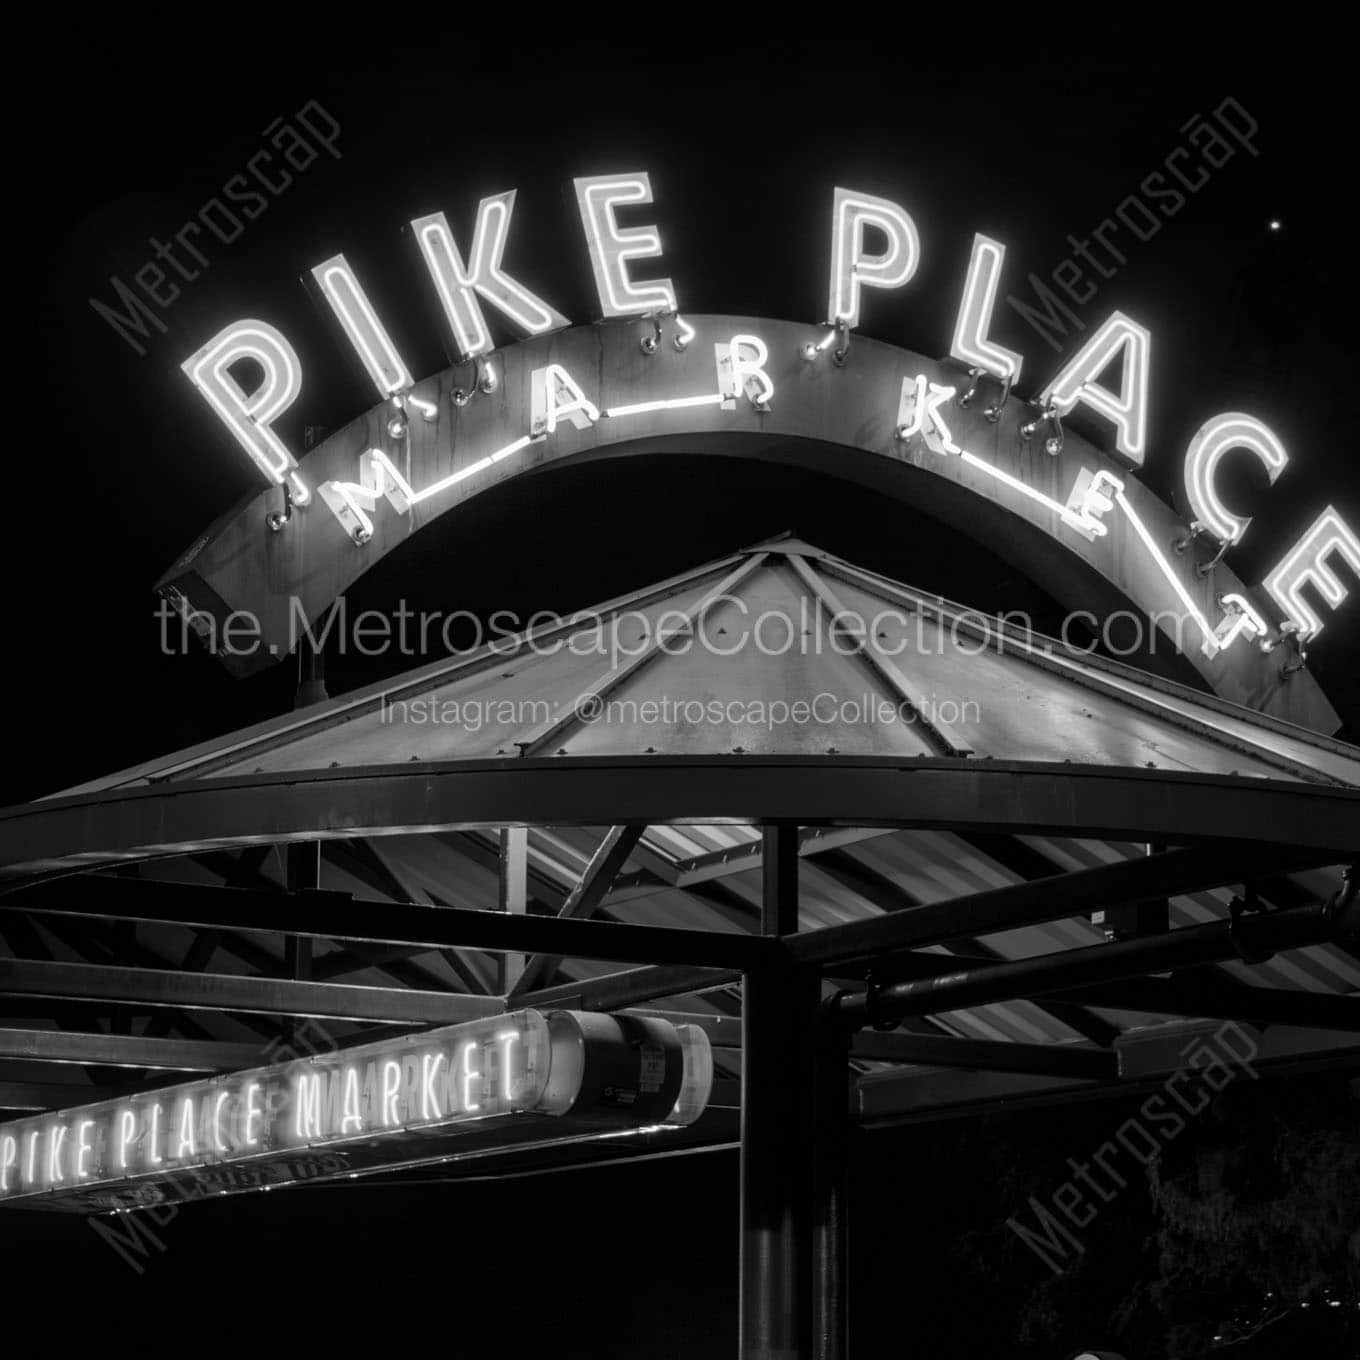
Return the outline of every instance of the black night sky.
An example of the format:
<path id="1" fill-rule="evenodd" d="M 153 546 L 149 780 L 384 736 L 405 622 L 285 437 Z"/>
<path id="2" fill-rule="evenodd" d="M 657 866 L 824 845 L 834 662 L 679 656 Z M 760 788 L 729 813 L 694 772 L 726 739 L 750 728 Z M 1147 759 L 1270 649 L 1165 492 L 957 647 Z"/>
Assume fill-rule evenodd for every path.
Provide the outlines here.
<path id="1" fill-rule="evenodd" d="M 1218 410 L 1254 410 L 1278 431 L 1293 461 L 1274 488 L 1245 460 L 1231 469 L 1233 501 L 1256 519 L 1231 564 L 1253 585 L 1330 501 L 1360 527 L 1354 403 L 1356 283 L 1349 256 L 1348 91 L 1325 64 L 1297 89 L 1269 77 L 1265 49 L 1237 69 L 1075 63 L 1031 33 L 1032 56 L 902 61 L 875 71 L 771 75 L 746 37 L 719 77 L 668 60 L 660 70 L 582 70 L 563 58 L 535 76 L 527 53 L 499 76 L 495 34 L 454 10 L 425 30 L 397 22 L 349 52 L 300 44 L 266 68 L 202 56 L 212 31 L 151 55 L 134 32 L 50 41 L 57 88 L 10 126 L 23 238 L 10 257 L 38 332 L 36 353 L 20 349 L 3 565 L 9 707 L 0 801 L 22 802 L 290 708 L 296 667 L 236 682 L 206 655 L 161 655 L 152 584 L 194 537 L 255 487 L 257 475 L 180 372 L 179 363 L 232 318 L 260 315 L 289 335 L 303 360 L 304 391 L 279 428 L 300 452 L 305 427 L 338 428 L 372 401 L 337 332 L 299 280 L 315 262 L 344 250 L 416 375 L 445 368 L 436 303 L 404 224 L 439 209 L 464 233 L 481 196 L 519 189 L 508 266 L 576 322 L 591 319 L 592 285 L 570 186 L 574 174 L 648 169 L 669 273 L 685 311 L 821 319 L 832 186 L 849 184 L 909 206 L 921 230 L 924 263 L 908 290 L 869 296 L 864 333 L 926 353 L 945 354 L 974 230 L 1007 242 L 1007 285 L 1050 271 L 1187 138 L 1181 127 L 1232 95 L 1259 125 L 1256 156 L 1240 148 L 1149 241 L 1112 237 L 1125 258 L 1080 314 L 1089 327 L 1120 307 L 1153 331 L 1148 483 L 1182 509 L 1181 454 L 1199 424 Z M 6 1214 L 0 1225 L 0 1347 L 7 1355 L 17 1313 L 44 1297 L 43 1322 L 113 1346 L 236 1353 L 350 1342 L 478 1356 L 708 1357 L 735 1351 L 737 1158 L 729 1151 L 670 1162 L 466 1186 L 317 1188 L 184 1210 L 162 1230 L 166 1246 L 138 1276 L 80 1221 Z M 567 611 L 626 592 L 786 528 L 874 569 L 986 609 L 1029 607 L 1043 620 L 1053 604 L 1008 565 L 905 506 L 825 475 L 727 459 L 659 457 L 597 463 L 508 484 L 448 515 L 351 592 L 354 610 L 405 595 L 417 607 Z M 1027 1343 L 1014 1332 L 1017 1309 L 1046 1273 L 1040 1261 L 1005 1250 L 998 1227 L 1049 1163 L 1119 1121 L 1111 1106 L 874 1132 L 857 1152 L 852 1354 L 1054 1356 L 1103 1342 L 1104 1297 L 1066 1301 L 1057 1341 Z M 232 243 L 202 242 L 208 260 L 137 355 L 89 305 L 132 276 L 266 141 L 264 128 L 312 100 L 338 121 L 337 158 L 321 155 Z M 1341 570 L 1353 594 L 1330 619 L 1309 660 L 1354 741 L 1360 738 L 1360 582 Z M 1115 1274 L 1135 1272 L 1148 1226 L 1138 1191 L 1116 1205 L 1091 1238 Z M 1061 357 L 1002 305 L 993 334 L 1026 356 L 1027 382 L 1056 370 Z M 344 658 L 327 672 L 332 694 L 398 667 Z"/>

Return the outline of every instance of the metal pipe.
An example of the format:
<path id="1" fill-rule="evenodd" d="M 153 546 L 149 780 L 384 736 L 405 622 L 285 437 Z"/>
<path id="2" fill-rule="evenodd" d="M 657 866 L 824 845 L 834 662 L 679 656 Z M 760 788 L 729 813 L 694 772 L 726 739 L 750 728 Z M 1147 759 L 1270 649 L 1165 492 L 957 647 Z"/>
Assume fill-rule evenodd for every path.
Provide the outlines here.
<path id="1" fill-rule="evenodd" d="M 796 825 L 779 824 L 762 827 L 762 906 L 760 930 L 763 936 L 795 935 L 799 929 L 798 910 L 799 829 Z"/>
<path id="2" fill-rule="evenodd" d="M 1329 902 L 1276 912 L 1246 915 L 1236 919 L 1186 928 L 1163 935 L 1131 939 L 963 971 L 944 976 L 899 982 L 860 992 L 838 994 L 830 1003 L 832 1013 L 860 1024 L 878 1024 L 911 1015 L 921 1015 L 1017 998 L 1041 995 L 1070 988 L 1216 962 L 1236 956 L 1261 954 L 1323 942 L 1345 929 L 1354 930 L 1355 901 L 1338 892 Z"/>
<path id="3" fill-rule="evenodd" d="M 807 1115 L 806 1060 L 818 999 L 818 981 L 814 970 L 796 968 L 784 956 L 773 956 L 763 969 L 748 973 L 743 981 L 741 1115 L 740 1355 L 746 1360 L 805 1360 L 807 1317 Z"/>
<path id="4" fill-rule="evenodd" d="M 699 967 L 673 966 L 650 966 L 602 975 L 581 981 L 562 984 L 526 993 L 516 998 L 514 1006 L 543 1009 L 556 1006 L 569 1009 L 606 1011 L 636 1005 L 659 998 L 703 991 L 739 982 L 742 976 L 739 972 Z"/>
<path id="5" fill-rule="evenodd" d="M 761 930 L 771 947 L 743 976 L 740 1189 L 741 1206 L 739 1335 L 742 1360 L 802 1360 L 807 1355 L 808 1293 L 806 1142 L 810 1101 L 805 1080 L 820 995 L 820 976 L 816 969 L 796 965 L 777 939 L 798 931 L 798 827 L 792 824 L 763 828 Z"/>
<path id="6" fill-rule="evenodd" d="M 849 1028 L 821 1018 L 815 1038 L 812 1081 L 812 1208 L 811 1237 L 812 1259 L 811 1310 L 813 1360 L 845 1360 L 848 1350 L 848 1246 L 850 1106 Z"/>

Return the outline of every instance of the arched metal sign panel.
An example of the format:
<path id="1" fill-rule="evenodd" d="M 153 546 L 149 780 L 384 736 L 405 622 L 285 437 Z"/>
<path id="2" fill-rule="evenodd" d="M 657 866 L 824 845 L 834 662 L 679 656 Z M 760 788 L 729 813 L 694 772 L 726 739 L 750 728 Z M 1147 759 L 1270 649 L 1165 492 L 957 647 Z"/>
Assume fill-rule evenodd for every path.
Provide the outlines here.
<path id="1" fill-rule="evenodd" d="M 353 581 L 425 525 L 491 486 L 568 460 L 669 450 L 775 459 L 813 466 L 894 494 L 1014 560 L 1068 609 L 1096 611 L 1127 605 L 1158 623 L 1215 691 L 1228 699 L 1327 733 L 1336 729 L 1336 715 L 1307 671 L 1284 676 L 1279 654 L 1263 653 L 1249 632 L 1234 631 L 1222 597 L 1252 595 L 1222 561 L 1199 575 L 1195 550 L 1175 551 L 1188 532 L 1184 521 L 1114 460 L 1069 429 L 1058 453 L 1047 451 L 1044 427 L 1023 437 L 1032 409 L 1012 397 L 995 423 L 986 419 L 984 398 L 963 409 L 952 397 L 927 405 L 937 386 L 961 390 L 969 380 L 957 368 L 858 335 L 843 366 L 825 352 L 808 361 L 803 348 L 818 335 L 801 324 L 744 317 L 694 316 L 694 337 L 681 350 L 668 330 L 648 353 L 652 321 L 627 321 L 580 327 L 509 346 L 495 354 L 496 387 L 459 404 L 474 379 L 470 364 L 419 382 L 411 391 L 407 418 L 392 424 L 393 407 L 381 403 L 303 457 L 298 472 L 312 496 L 276 533 L 268 521 L 284 507 L 281 490 L 268 487 L 219 521 L 165 574 L 157 589 L 219 630 L 232 611 L 246 611 L 259 621 L 258 645 L 222 659 L 243 674 L 279 661 Z M 361 463 L 377 450 L 405 485 L 398 492 L 378 474 L 377 494 L 360 501 L 363 529 L 357 537 L 323 493 L 327 486 L 374 491 Z M 773 391 L 752 384 L 723 402 L 723 362 L 735 337 L 742 337 L 744 359 L 766 352 L 761 367 Z M 544 381 L 554 385 L 564 373 L 589 408 L 568 413 L 572 388 L 554 394 L 565 412 L 549 430 L 543 421 Z M 1279 612 L 1257 597 L 1253 605 L 1269 621 Z"/>

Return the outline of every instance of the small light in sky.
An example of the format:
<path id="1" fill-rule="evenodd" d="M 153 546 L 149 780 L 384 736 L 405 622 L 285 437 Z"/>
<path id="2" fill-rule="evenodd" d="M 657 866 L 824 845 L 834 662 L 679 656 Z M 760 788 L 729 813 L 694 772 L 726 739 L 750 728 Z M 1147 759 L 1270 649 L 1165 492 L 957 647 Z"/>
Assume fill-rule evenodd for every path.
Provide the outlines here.
<path id="1" fill-rule="evenodd" d="M 1277 232 L 1281 230 L 1283 225 L 1282 221 L 1279 219 L 1271 219 L 1268 224 L 1269 228 L 1272 232 Z"/>

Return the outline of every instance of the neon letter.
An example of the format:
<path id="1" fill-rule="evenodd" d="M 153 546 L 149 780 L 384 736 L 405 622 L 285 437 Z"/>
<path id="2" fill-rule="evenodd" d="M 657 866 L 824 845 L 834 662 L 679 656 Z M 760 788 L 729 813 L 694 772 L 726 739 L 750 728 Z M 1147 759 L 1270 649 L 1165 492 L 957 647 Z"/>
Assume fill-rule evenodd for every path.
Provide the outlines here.
<path id="1" fill-rule="evenodd" d="M 662 250 L 658 231 L 654 226 L 620 229 L 614 217 L 617 204 L 649 204 L 653 201 L 649 178 L 645 171 L 632 174 L 576 178 L 575 186 L 597 288 L 602 315 L 605 319 L 674 311 L 678 308 L 675 292 L 669 277 L 636 284 L 628 276 L 628 262 L 634 259 L 660 257 Z"/>
<path id="2" fill-rule="evenodd" d="M 480 201 L 470 253 L 471 265 L 465 264 L 443 213 L 427 215 L 411 222 L 416 240 L 439 295 L 459 355 L 466 359 L 494 348 L 477 294 L 501 310 L 519 328 L 531 337 L 569 325 L 568 319 L 504 272 L 501 265 L 517 192 L 513 190 Z"/>
<path id="3" fill-rule="evenodd" d="M 229 1093 L 223 1089 L 218 1095 L 214 1106 L 213 1135 L 214 1149 L 220 1153 L 225 1153 L 228 1149 L 221 1136 L 221 1114 L 223 1106 L 229 1099 Z"/>
<path id="4" fill-rule="evenodd" d="M 753 406 L 760 410 L 768 410 L 775 386 L 763 367 L 768 361 L 768 349 L 764 341 L 757 336 L 740 334 L 732 337 L 730 343 L 714 345 L 717 374 L 723 409 L 733 409 L 738 396 L 745 394 Z"/>
<path id="5" fill-rule="evenodd" d="M 440 1118 L 437 1094 L 434 1082 L 439 1065 L 445 1055 L 441 1052 L 422 1055 L 422 1117 L 426 1120 Z"/>
<path id="6" fill-rule="evenodd" d="M 382 1076 L 382 1095 L 381 1099 L 382 1123 L 390 1128 L 398 1123 L 397 1105 L 400 1085 L 401 1065 L 398 1061 L 390 1059 L 383 1063 Z"/>
<path id="7" fill-rule="evenodd" d="M 579 385 L 561 365 L 551 364 L 544 368 L 533 370 L 531 376 L 531 391 L 532 405 L 531 428 L 535 435 L 554 433 L 559 420 L 565 417 L 578 429 L 583 430 L 599 419 L 599 410 L 585 396 Z"/>
<path id="8" fill-rule="evenodd" d="M 520 1034 L 514 1030 L 507 1030 L 497 1034 L 497 1038 L 503 1046 L 502 1051 L 502 1073 L 503 1095 L 507 1102 L 512 1099 L 512 1084 L 511 1051 L 514 1044 L 520 1040 Z"/>
<path id="9" fill-rule="evenodd" d="M 162 1108 L 158 1102 L 153 1106 L 148 1134 L 147 1160 L 150 1165 L 159 1165 L 163 1160 L 159 1147 L 159 1121 Z"/>
<path id="10" fill-rule="evenodd" d="M 974 240 L 964 292 L 957 318 L 949 355 L 1011 383 L 1019 378 L 1023 362 L 1022 356 L 987 337 L 1006 249 L 1003 244 L 978 232 Z"/>
<path id="11" fill-rule="evenodd" d="M 472 1058 L 477 1048 L 476 1041 L 468 1041 L 462 1048 L 463 1071 L 462 1088 L 464 1109 L 469 1112 L 474 1112 L 480 1109 L 480 1103 L 472 1100 L 472 1083 L 483 1075 L 480 1070 L 473 1067 Z"/>
<path id="12" fill-rule="evenodd" d="M 321 1136 L 321 1072 L 299 1074 L 295 1096 L 296 1107 L 295 1122 L 296 1136 L 300 1139 Z"/>
<path id="13" fill-rule="evenodd" d="M 246 1109 L 244 1133 L 244 1141 L 247 1146 L 254 1147 L 259 1145 L 258 1126 L 264 1112 L 257 1101 L 261 1088 L 259 1082 L 250 1082 L 246 1089 Z"/>
<path id="14" fill-rule="evenodd" d="M 351 1066 L 346 1069 L 343 1104 L 343 1114 L 340 1130 L 342 1134 L 349 1132 L 351 1123 L 355 1131 L 362 1131 L 362 1120 L 359 1103 L 359 1093 L 357 1067 Z"/>
<path id="15" fill-rule="evenodd" d="M 1234 412 L 1225 412 L 1210 419 L 1197 431 L 1187 450 L 1184 471 L 1186 491 L 1196 521 L 1223 543 L 1239 542 L 1251 519 L 1237 515 L 1224 506 L 1215 489 L 1214 476 L 1219 462 L 1226 453 L 1235 448 L 1244 448 L 1255 454 L 1266 467 L 1269 483 L 1273 484 L 1288 462 L 1288 455 L 1277 436 L 1264 423 L 1252 416 Z"/>
<path id="16" fill-rule="evenodd" d="M 135 1131 L 136 1119 L 132 1109 L 125 1109 L 120 1112 L 119 1121 L 120 1125 L 118 1163 L 121 1168 L 126 1169 L 128 1164 L 127 1157 L 127 1151 L 133 1140 Z"/>
<path id="17" fill-rule="evenodd" d="M 77 1126 L 77 1142 L 75 1163 L 75 1175 L 78 1180 L 87 1178 L 89 1174 L 87 1160 L 93 1149 L 88 1137 L 88 1131 L 95 1127 L 95 1120 L 87 1119 L 80 1122 Z"/>
<path id="18" fill-rule="evenodd" d="M 914 221 L 905 210 L 889 201 L 837 187 L 834 192 L 832 252 L 828 307 L 828 323 L 840 321 L 853 328 L 860 323 L 861 286 L 890 289 L 902 286 L 913 277 L 920 259 L 920 240 Z M 879 255 L 865 255 L 864 234 L 867 227 L 879 229 L 887 238 L 887 249 Z"/>
<path id="19" fill-rule="evenodd" d="M 927 394 L 924 401 L 921 428 L 921 434 L 926 443 L 934 452 L 944 455 L 957 455 L 962 453 L 962 449 L 953 439 L 952 434 L 940 410 L 941 406 L 953 398 L 956 388 L 943 386 L 932 381 L 927 383 Z"/>
<path id="20" fill-rule="evenodd" d="M 0 1192 L 8 1191 L 8 1171 L 17 1163 L 17 1143 L 13 1135 L 5 1135 L 0 1142 Z"/>
<path id="21" fill-rule="evenodd" d="M 903 377 L 896 428 L 896 438 L 904 441 L 920 433 L 924 422 L 927 381 L 925 376 L 917 374 L 914 378 Z"/>
<path id="22" fill-rule="evenodd" d="M 55 1124 L 49 1131 L 48 1164 L 48 1182 L 54 1184 L 63 1180 L 60 1163 L 62 1146 L 69 1129 L 67 1125 Z"/>
<path id="23" fill-rule="evenodd" d="M 1091 541 L 1107 535 L 1108 528 L 1102 517 L 1114 508 L 1116 496 L 1124 491 L 1124 482 L 1104 468 L 1095 472 L 1083 467 L 1078 474 L 1062 517 L 1065 523 Z"/>
<path id="24" fill-rule="evenodd" d="M 196 1144 L 193 1113 L 194 1107 L 192 1098 L 186 1097 L 182 1100 L 176 1156 L 178 1158 L 196 1154 Z"/>
<path id="25" fill-rule="evenodd" d="M 1146 420 L 1150 341 L 1150 332 L 1116 310 L 1043 391 L 1041 400 L 1053 403 L 1063 415 L 1081 401 L 1114 423 L 1117 449 L 1137 465 L 1142 465 L 1146 446 Z M 1118 396 L 1094 381 L 1122 350 L 1123 354 L 1120 390 Z"/>
<path id="26" fill-rule="evenodd" d="M 1328 506 L 1290 552 L 1266 577 L 1264 586 L 1286 614 L 1309 637 L 1322 631 L 1323 621 L 1304 596 L 1301 587 L 1307 582 L 1313 585 L 1329 606 L 1337 609 L 1348 595 L 1346 587 L 1325 559 L 1333 552 L 1337 553 L 1353 572 L 1360 574 L 1360 539 L 1345 522 L 1334 506 Z"/>
<path id="27" fill-rule="evenodd" d="M 312 273 L 381 396 L 390 396 L 410 388 L 413 380 L 342 253 L 313 268 Z"/>
<path id="28" fill-rule="evenodd" d="M 1226 649 L 1245 631 L 1250 638 L 1265 637 L 1269 631 L 1268 624 L 1248 599 L 1239 593 L 1224 593 L 1220 601 L 1227 612 L 1213 633 L 1217 649 Z M 1214 653 L 1205 648 L 1210 656 Z"/>
<path id="29" fill-rule="evenodd" d="M 417 498 L 413 490 L 387 456 L 381 450 L 369 450 L 360 457 L 360 483 L 327 481 L 318 488 L 322 500 L 336 517 L 349 535 L 361 544 L 372 537 L 373 525 L 368 513 L 375 510 L 379 499 L 384 497 L 398 513 L 406 513 Z"/>
<path id="30" fill-rule="evenodd" d="M 272 430 L 271 422 L 294 402 L 301 388 L 301 368 L 294 349 L 278 330 L 259 320 L 243 320 L 230 324 L 180 366 L 197 387 L 267 479 L 281 485 L 298 463 Z M 253 394 L 248 395 L 228 370 L 238 362 L 249 359 L 260 365 L 265 378 Z"/>

